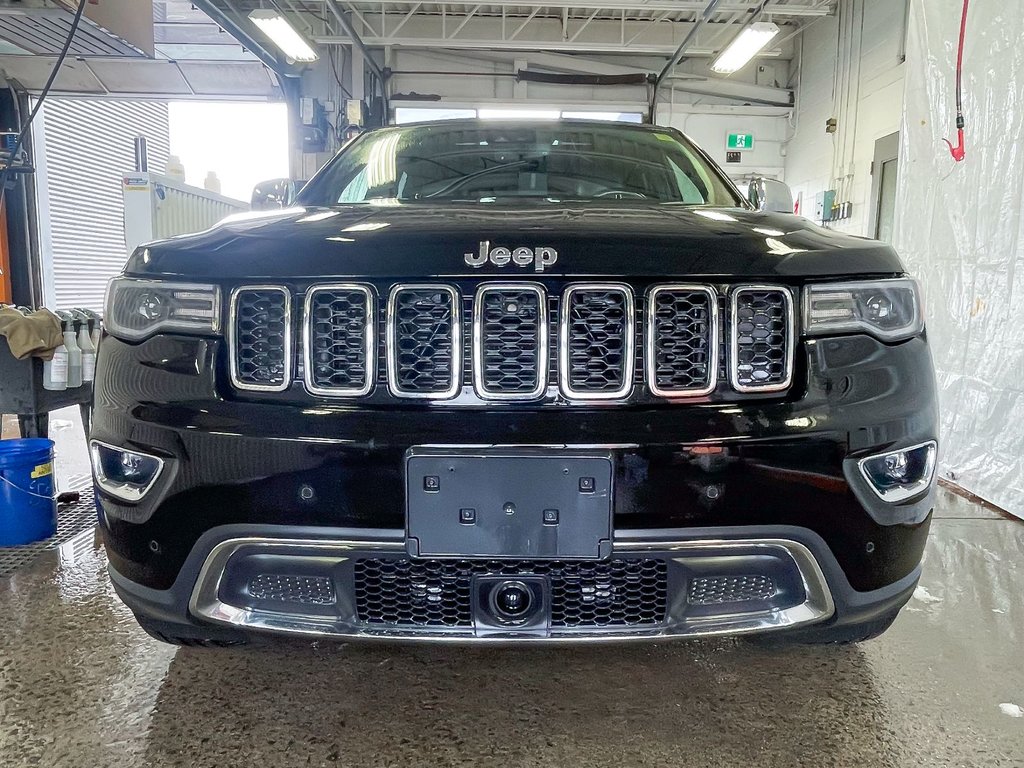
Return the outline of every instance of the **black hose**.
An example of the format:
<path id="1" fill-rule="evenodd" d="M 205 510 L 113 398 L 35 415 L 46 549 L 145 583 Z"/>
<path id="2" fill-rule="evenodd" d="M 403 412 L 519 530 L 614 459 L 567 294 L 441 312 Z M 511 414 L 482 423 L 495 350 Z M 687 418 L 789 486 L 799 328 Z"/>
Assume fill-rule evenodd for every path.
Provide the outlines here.
<path id="1" fill-rule="evenodd" d="M 49 93 L 66 57 L 83 15 L 87 0 L 80 0 L 69 32 L 62 49 L 35 106 L 22 126 L 14 145 L 7 163 L 0 173 L 0 206 L 2 206 L 6 190 L 6 186 L 11 169 L 31 125 Z"/>

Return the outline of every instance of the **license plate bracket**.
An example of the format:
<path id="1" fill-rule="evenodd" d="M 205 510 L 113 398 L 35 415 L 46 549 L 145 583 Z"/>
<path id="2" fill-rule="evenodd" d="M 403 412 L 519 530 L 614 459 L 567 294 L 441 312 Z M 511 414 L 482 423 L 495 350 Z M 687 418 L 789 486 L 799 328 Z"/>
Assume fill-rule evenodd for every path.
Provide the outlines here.
<path id="1" fill-rule="evenodd" d="M 414 448 L 406 456 L 406 520 L 407 550 L 413 557 L 528 559 L 600 559 L 610 556 L 612 535 L 613 461 L 609 453 L 586 451 Z"/>

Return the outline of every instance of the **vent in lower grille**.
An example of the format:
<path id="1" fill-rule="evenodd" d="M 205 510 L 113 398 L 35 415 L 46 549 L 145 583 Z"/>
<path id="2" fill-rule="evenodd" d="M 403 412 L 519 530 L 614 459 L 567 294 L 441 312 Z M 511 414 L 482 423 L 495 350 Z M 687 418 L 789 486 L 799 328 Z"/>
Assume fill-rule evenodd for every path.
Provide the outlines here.
<path id="1" fill-rule="evenodd" d="M 497 399 L 525 399 L 538 397 L 545 391 L 547 382 L 548 342 L 548 324 L 546 299 L 543 289 L 538 286 L 506 285 L 485 285 L 478 290 L 475 301 L 473 367 L 477 392 L 482 396 Z"/>
<path id="2" fill-rule="evenodd" d="M 787 389 L 791 382 L 795 340 L 794 333 L 793 299 L 788 289 L 775 287 L 745 286 L 734 290 L 732 301 L 732 357 L 731 370 L 733 387 L 740 392 L 775 391 Z"/>
<path id="3" fill-rule="evenodd" d="M 461 314 L 457 293 L 452 287 L 443 285 L 424 285 L 412 287 L 397 286 L 392 290 L 389 302 L 387 325 L 387 362 L 389 386 L 394 394 L 407 397 L 432 398 L 453 397 L 461 387 Z"/>
<path id="4" fill-rule="evenodd" d="M 315 605 L 332 605 L 337 601 L 332 581 L 325 577 L 272 574 L 258 574 L 249 583 L 247 589 L 249 595 L 258 600 Z"/>
<path id="5" fill-rule="evenodd" d="M 315 394 L 357 396 L 367 394 L 373 386 L 376 370 L 373 331 L 373 296 L 369 287 L 350 284 L 316 286 L 308 292 L 305 315 L 305 372 L 307 389 Z"/>
<path id="6" fill-rule="evenodd" d="M 291 293 L 281 286 L 252 286 L 234 291 L 231 302 L 230 363 L 232 382 L 238 389 L 260 391 L 284 391 L 292 384 Z"/>
<path id="7" fill-rule="evenodd" d="M 615 399 L 627 396 L 632 389 L 634 368 L 634 306 L 631 290 L 625 286 L 591 284 L 573 286 L 567 289 L 563 297 L 559 347 L 559 372 L 562 389 L 567 396 L 582 399 Z"/>
<path id="8" fill-rule="evenodd" d="M 605 562 L 446 560 L 361 559 L 355 562 L 355 594 L 358 619 L 364 624 L 383 626 L 466 627 L 472 626 L 471 588 L 473 576 L 507 575 L 512 576 L 536 575 L 549 577 L 552 627 L 629 626 L 658 625 L 665 620 L 667 596 L 667 563 L 657 559 L 616 559 Z"/>
<path id="9" fill-rule="evenodd" d="M 651 291 L 647 308 L 647 377 L 650 390 L 658 396 L 703 395 L 715 390 L 719 359 L 718 338 L 718 309 L 716 292 L 710 287 L 698 286 L 670 285 L 657 287 Z"/>
<path id="10" fill-rule="evenodd" d="M 731 576 L 697 577 L 690 582 L 688 593 L 688 602 L 693 605 L 712 605 L 756 601 L 766 601 L 772 598 L 776 592 L 775 586 L 771 578 L 761 575 L 748 575 L 746 576 Z"/>

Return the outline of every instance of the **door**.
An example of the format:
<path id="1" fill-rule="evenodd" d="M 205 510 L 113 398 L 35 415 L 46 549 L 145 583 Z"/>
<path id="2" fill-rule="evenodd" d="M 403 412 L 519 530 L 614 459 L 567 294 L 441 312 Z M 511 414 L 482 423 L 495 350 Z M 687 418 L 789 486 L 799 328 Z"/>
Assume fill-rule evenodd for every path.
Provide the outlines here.
<path id="1" fill-rule="evenodd" d="M 872 187 L 870 233 L 874 238 L 891 243 L 893 235 L 898 164 L 899 134 L 893 133 L 876 141 L 872 166 Z"/>

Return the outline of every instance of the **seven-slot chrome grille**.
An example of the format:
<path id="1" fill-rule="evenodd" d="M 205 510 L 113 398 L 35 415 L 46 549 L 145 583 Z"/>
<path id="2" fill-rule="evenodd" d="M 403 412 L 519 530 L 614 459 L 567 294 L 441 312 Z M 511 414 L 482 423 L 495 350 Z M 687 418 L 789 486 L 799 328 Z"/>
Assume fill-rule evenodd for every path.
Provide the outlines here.
<path id="1" fill-rule="evenodd" d="M 484 282 L 468 290 L 448 284 L 397 284 L 385 290 L 361 283 L 327 283 L 310 286 L 295 313 L 302 340 L 292 338 L 292 290 L 282 286 L 245 286 L 232 292 L 229 337 L 232 384 L 242 390 L 285 391 L 296 374 L 292 348 L 299 347 L 302 379 L 308 392 L 327 397 L 357 397 L 383 388 L 398 398 L 450 399 L 472 390 L 482 400 L 538 400 L 556 389 L 568 400 L 621 400 L 636 395 L 638 382 L 653 396 L 669 399 L 703 397 L 714 391 L 724 376 L 734 391 L 771 393 L 787 389 L 792 381 L 796 334 L 793 293 L 783 286 L 741 285 L 720 292 L 712 285 L 664 283 L 636 293 L 630 285 L 609 282 L 575 283 L 550 293 L 538 283 Z"/>

